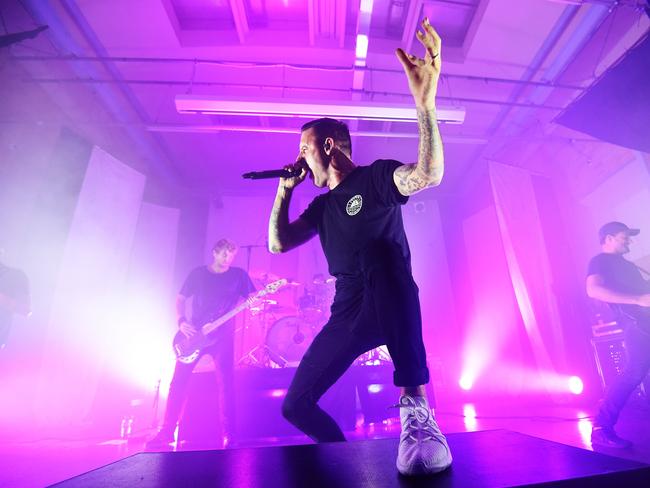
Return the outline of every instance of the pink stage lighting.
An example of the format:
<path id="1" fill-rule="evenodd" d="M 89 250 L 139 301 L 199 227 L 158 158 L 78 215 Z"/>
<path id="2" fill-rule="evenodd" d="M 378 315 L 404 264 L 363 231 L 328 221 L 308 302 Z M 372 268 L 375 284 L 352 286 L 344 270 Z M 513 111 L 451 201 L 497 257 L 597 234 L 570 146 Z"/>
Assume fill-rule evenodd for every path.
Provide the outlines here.
<path id="1" fill-rule="evenodd" d="M 584 385 L 581 379 L 577 376 L 572 376 L 568 378 L 568 388 L 571 393 L 575 395 L 579 395 L 583 393 Z"/>
<path id="2" fill-rule="evenodd" d="M 473 382 L 472 378 L 469 377 L 469 375 L 463 375 L 459 380 L 459 384 L 460 388 L 467 391 L 471 390 L 473 386 Z"/>
<path id="3" fill-rule="evenodd" d="M 463 404 L 463 419 L 465 426 L 466 430 L 470 431 L 474 431 L 478 428 L 478 423 L 476 417 L 477 416 L 476 411 L 474 404 Z"/>

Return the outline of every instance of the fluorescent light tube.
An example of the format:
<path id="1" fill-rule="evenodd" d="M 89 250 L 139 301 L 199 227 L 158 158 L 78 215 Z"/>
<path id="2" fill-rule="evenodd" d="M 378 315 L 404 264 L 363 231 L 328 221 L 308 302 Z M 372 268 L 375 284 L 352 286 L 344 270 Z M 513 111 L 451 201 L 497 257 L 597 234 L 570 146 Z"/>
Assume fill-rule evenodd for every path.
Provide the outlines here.
<path id="1" fill-rule="evenodd" d="M 366 103 L 360 102 L 348 103 L 340 102 L 336 103 L 277 100 L 229 100 L 218 96 L 198 95 L 188 95 L 182 94 L 175 97 L 177 112 L 185 114 L 242 115 L 257 116 L 300 117 L 310 118 L 329 117 L 340 119 L 351 119 L 405 122 L 417 121 L 417 114 L 414 106 L 392 104 Z M 439 122 L 462 124 L 465 118 L 465 108 L 461 106 L 455 107 L 437 107 L 436 111 Z"/>

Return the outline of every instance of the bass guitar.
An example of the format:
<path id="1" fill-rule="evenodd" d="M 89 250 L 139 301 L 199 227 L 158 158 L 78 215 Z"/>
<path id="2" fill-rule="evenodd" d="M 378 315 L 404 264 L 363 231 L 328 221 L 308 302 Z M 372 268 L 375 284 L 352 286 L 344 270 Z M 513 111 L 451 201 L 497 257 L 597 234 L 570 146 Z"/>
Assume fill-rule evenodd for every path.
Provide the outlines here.
<path id="1" fill-rule="evenodd" d="M 180 331 L 177 332 L 173 341 L 173 347 L 177 360 L 183 363 L 188 364 L 193 363 L 200 355 L 202 350 L 210 345 L 214 344 L 214 338 L 209 335 L 241 312 L 256 303 L 265 295 L 275 293 L 278 289 L 287 284 L 287 279 L 281 279 L 267 285 L 255 295 L 215 320 L 207 323 L 198 329 L 192 336 L 188 337 Z"/>
<path id="2" fill-rule="evenodd" d="M 636 305 L 618 304 L 618 309 L 620 310 L 621 314 L 627 317 L 627 322 L 632 324 L 645 333 L 650 335 L 650 307 L 643 307 Z"/>

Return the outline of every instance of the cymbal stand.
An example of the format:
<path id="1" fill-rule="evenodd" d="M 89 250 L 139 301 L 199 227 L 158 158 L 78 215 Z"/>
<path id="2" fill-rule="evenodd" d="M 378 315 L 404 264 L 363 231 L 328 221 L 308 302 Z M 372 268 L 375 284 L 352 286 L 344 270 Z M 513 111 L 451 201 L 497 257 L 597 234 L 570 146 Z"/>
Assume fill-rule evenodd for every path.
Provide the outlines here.
<path id="1" fill-rule="evenodd" d="M 259 315 L 259 319 L 262 326 L 261 341 L 239 359 L 237 364 L 242 366 L 246 365 L 249 366 L 270 367 L 269 359 L 269 352 L 265 342 L 267 330 L 267 318 L 268 314 L 266 302 L 263 302 L 262 311 Z"/>

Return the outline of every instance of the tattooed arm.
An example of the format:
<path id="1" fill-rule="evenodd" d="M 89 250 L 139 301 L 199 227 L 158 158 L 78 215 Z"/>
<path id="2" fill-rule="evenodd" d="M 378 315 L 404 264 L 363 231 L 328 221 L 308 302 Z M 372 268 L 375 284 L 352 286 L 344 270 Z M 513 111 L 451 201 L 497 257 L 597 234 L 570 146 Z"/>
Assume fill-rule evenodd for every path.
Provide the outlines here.
<path id="1" fill-rule="evenodd" d="M 418 163 L 408 164 L 396 168 L 393 177 L 396 186 L 402 195 L 409 196 L 426 188 L 439 185 L 442 179 L 444 171 L 444 159 L 442 142 L 437 123 L 435 100 L 441 65 L 441 39 L 425 17 L 422 23 L 423 32 L 417 31 L 417 37 L 424 46 L 426 51 L 424 59 L 405 53 L 402 49 L 397 49 L 397 55 L 407 75 L 410 90 L 414 98 L 417 110 L 419 137 Z"/>
<path id="2" fill-rule="evenodd" d="M 293 222 L 289 222 L 289 205 L 294 188 L 306 178 L 307 171 L 303 166 L 302 171 L 299 176 L 291 178 L 281 178 L 276 195 L 269 221 L 268 234 L 268 248 L 271 253 L 276 254 L 288 251 L 302 244 L 310 239 L 316 234 L 316 230 L 303 219 L 299 218 Z M 294 169 L 298 168 L 297 164 L 286 168 Z"/>

